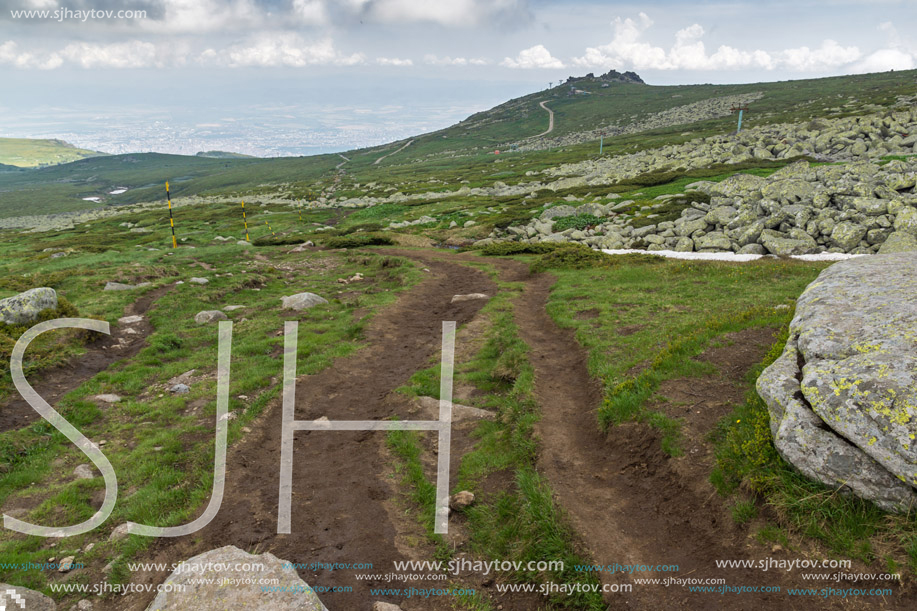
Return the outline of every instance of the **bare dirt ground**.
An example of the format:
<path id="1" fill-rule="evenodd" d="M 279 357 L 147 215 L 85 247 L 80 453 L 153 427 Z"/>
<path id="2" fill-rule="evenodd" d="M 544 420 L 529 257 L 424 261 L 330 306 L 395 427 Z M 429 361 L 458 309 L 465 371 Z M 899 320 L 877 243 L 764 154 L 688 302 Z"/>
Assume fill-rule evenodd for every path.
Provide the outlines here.
<path id="1" fill-rule="evenodd" d="M 118 361 L 133 357 L 146 345 L 146 339 L 153 329 L 148 319 L 146 315 L 141 322 L 131 325 L 112 325 L 111 335 L 100 335 L 87 344 L 87 352 L 67 363 L 43 372 L 37 381 L 29 381 L 34 389 L 52 406 L 62 397 L 79 386 L 85 381 Z M 0 432 L 21 428 L 40 418 L 30 405 L 16 393 L 0 406 Z M 171 286 L 151 290 L 125 309 L 124 316 L 145 315 L 161 296 L 170 290 Z"/>

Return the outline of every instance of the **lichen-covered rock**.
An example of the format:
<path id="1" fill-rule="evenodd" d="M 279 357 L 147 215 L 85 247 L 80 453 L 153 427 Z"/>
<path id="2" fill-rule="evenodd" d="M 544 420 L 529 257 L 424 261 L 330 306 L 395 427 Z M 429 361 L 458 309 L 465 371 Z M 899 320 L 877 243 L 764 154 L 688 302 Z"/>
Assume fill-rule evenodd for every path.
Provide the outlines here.
<path id="1" fill-rule="evenodd" d="M 907 511 L 917 506 L 917 312 L 917 258 L 909 252 L 851 259 L 834 265 L 823 272 L 800 297 L 784 354 L 759 377 L 757 389 L 768 406 L 777 452 L 807 475 L 830 486 L 846 488 L 890 511 Z"/>
<path id="2" fill-rule="evenodd" d="M 0 300 L 0 321 L 9 324 L 23 325 L 35 321 L 41 312 L 47 309 L 54 309 L 58 307 L 58 299 L 54 288 L 42 287 L 29 290 L 9 298 Z"/>
<path id="3" fill-rule="evenodd" d="M 896 231 L 891 233 L 879 249 L 879 254 L 887 254 L 900 252 L 917 251 L 917 238 L 910 234 L 902 231 Z"/>
<path id="4" fill-rule="evenodd" d="M 310 586 L 303 581 L 289 563 L 281 560 L 269 553 L 258 555 L 250 554 L 234 546 L 226 546 L 192 557 L 183 563 L 166 579 L 163 589 L 148 607 L 146 611 L 183 611 L 191 609 L 198 611 L 222 611 L 228 609 L 269 609 L 279 611 L 328 611 Z M 260 583 L 271 583 L 270 588 L 266 588 Z"/>
<path id="5" fill-rule="evenodd" d="M 4 603 L 7 609 L 16 610 L 22 609 L 25 611 L 55 611 L 57 607 L 56 603 L 50 598 L 36 591 L 20 586 L 16 586 L 4 583 L 0 583 L 0 603 Z"/>

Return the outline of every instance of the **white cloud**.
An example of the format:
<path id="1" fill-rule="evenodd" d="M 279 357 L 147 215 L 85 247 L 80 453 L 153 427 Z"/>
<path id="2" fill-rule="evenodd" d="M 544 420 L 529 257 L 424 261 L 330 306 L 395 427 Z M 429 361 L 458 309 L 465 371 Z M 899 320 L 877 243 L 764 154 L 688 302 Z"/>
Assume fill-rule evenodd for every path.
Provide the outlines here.
<path id="1" fill-rule="evenodd" d="M 431 23 L 453 27 L 464 27 L 485 24 L 503 20 L 528 21 L 531 17 L 527 0 L 345 0 L 339 4 L 350 9 L 352 13 L 371 20 L 393 24 L 416 23 Z"/>
<path id="2" fill-rule="evenodd" d="M 587 48 L 582 56 L 574 58 L 573 65 L 600 69 L 703 70 L 758 69 L 773 70 L 779 68 L 795 71 L 824 71 L 851 64 L 861 57 L 861 52 L 856 46 L 844 47 L 832 40 L 824 40 L 819 48 L 812 49 L 806 46 L 772 52 L 759 49 L 744 50 L 725 45 L 719 46 L 713 53 L 709 53 L 703 40 L 705 29 L 699 24 L 693 24 L 676 32 L 673 43 L 668 49 L 648 43 L 642 39 L 644 34 L 654 23 L 649 16 L 641 12 L 636 19 L 618 17 L 612 22 L 614 37 L 608 44 Z"/>
<path id="3" fill-rule="evenodd" d="M 299 35 L 288 33 L 259 36 L 250 43 L 235 46 L 218 54 L 229 66 L 236 67 L 259 66 L 265 67 L 274 66 L 301 67 L 313 65 L 353 65 L 362 63 L 366 60 L 363 54 L 342 55 L 335 49 L 331 40 L 326 38 L 315 42 L 306 42 Z M 213 59 L 215 55 L 205 52 L 206 57 L 202 54 L 202 60 Z"/>
<path id="4" fill-rule="evenodd" d="M 137 68 L 164 65 L 164 59 L 159 52 L 156 45 L 148 42 L 136 41 L 121 43 L 104 44 L 88 43 L 72 43 L 63 48 L 59 53 L 61 58 L 71 63 L 84 68 Z"/>
<path id="5" fill-rule="evenodd" d="M 780 64 L 789 69 L 797 71 L 816 71 L 834 68 L 852 63 L 861 57 L 861 51 L 856 47 L 843 47 L 831 39 L 824 41 L 819 48 L 812 50 L 804 46 L 799 48 L 783 50 L 780 55 Z"/>
<path id="6" fill-rule="evenodd" d="M 522 51 L 514 58 L 507 57 L 502 61 L 500 65 L 510 68 L 523 69 L 556 69 L 563 68 L 564 65 L 562 61 L 552 56 L 544 46 L 539 44 Z"/>
<path id="7" fill-rule="evenodd" d="M 480 58 L 451 57 L 449 56 L 439 57 L 433 54 L 428 54 L 424 56 L 424 63 L 437 66 L 466 66 L 470 65 L 477 66 L 489 65 L 491 63 L 488 59 Z"/>
<path id="8" fill-rule="evenodd" d="M 328 22 L 328 15 L 324 0 L 293 0 L 291 7 L 293 14 L 301 23 L 315 25 L 322 25 Z"/>
<path id="9" fill-rule="evenodd" d="M 857 73 L 880 72 L 891 70 L 910 70 L 917 67 L 917 58 L 913 55 L 905 51 L 897 49 L 882 49 L 872 53 L 855 64 L 851 68 L 851 72 Z"/>
<path id="10" fill-rule="evenodd" d="M 376 59 L 376 63 L 379 65 L 386 66 L 405 67 L 413 65 L 413 61 L 409 59 L 391 58 L 381 57 Z"/>
<path id="11" fill-rule="evenodd" d="M 162 19 L 144 19 L 137 21 L 140 27 L 149 30 L 169 34 L 214 32 L 232 30 L 252 30 L 261 27 L 264 23 L 266 15 L 252 0 L 161 0 Z M 306 2 L 298 2 L 294 1 L 293 12 L 297 11 L 295 4 L 310 4 Z M 320 4 L 324 5 L 324 0 L 317 0 Z"/>

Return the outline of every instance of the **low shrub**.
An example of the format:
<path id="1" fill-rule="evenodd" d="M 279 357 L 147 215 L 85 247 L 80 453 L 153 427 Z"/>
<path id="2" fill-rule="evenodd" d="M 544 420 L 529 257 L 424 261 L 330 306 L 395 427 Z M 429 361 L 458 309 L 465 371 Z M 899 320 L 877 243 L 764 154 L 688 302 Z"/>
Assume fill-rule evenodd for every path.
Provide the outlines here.
<path id="1" fill-rule="evenodd" d="M 564 231 L 571 228 L 579 230 L 583 230 L 603 223 L 602 219 L 591 214 L 584 213 L 560 218 L 554 221 L 553 228 L 554 232 Z"/>
<path id="2" fill-rule="evenodd" d="M 363 234 L 361 235 L 354 235 L 331 237 L 324 241 L 324 245 L 330 248 L 357 248 L 369 246 L 388 245 L 393 245 L 392 239 L 387 236 L 375 234 Z"/>

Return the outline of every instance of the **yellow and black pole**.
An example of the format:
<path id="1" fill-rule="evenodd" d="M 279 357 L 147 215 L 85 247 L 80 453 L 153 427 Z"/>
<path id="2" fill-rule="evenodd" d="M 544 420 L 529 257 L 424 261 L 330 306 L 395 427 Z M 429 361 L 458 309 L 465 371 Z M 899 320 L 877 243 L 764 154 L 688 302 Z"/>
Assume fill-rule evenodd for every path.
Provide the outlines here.
<path id="1" fill-rule="evenodd" d="M 265 223 L 268 227 L 271 232 L 272 236 L 275 236 L 275 234 L 273 230 L 270 226 L 268 222 L 266 220 Z"/>
<path id="2" fill-rule="evenodd" d="M 247 224 L 247 220 L 244 206 L 244 202 L 243 200 L 241 204 L 242 208 L 243 220 L 245 231 L 245 240 L 250 242 L 249 235 Z"/>
<path id="3" fill-rule="evenodd" d="M 165 184 L 168 204 L 170 224 L 172 235 L 172 240 L 173 248 L 177 248 L 177 243 L 175 234 L 174 221 L 172 213 L 172 209 L 170 193 L 169 184 L 167 180 Z"/>

